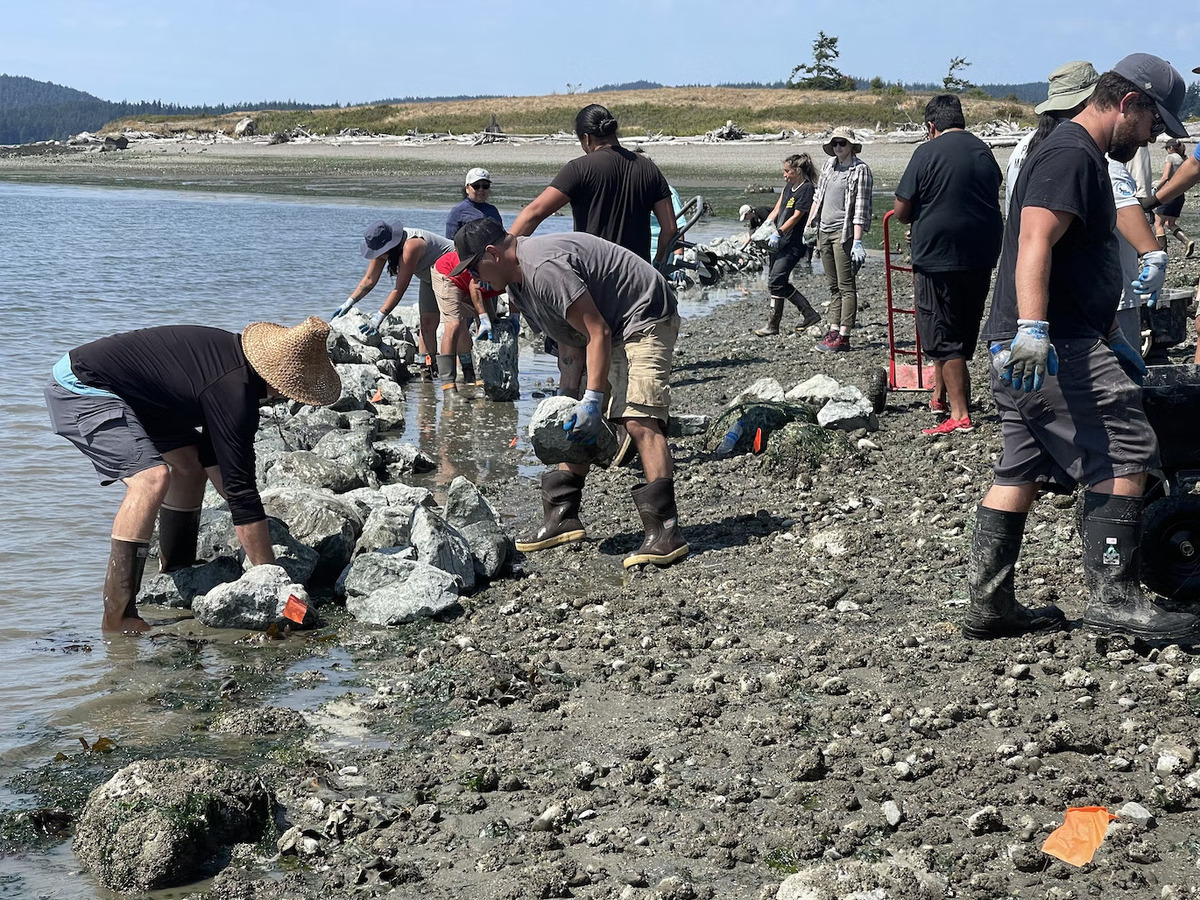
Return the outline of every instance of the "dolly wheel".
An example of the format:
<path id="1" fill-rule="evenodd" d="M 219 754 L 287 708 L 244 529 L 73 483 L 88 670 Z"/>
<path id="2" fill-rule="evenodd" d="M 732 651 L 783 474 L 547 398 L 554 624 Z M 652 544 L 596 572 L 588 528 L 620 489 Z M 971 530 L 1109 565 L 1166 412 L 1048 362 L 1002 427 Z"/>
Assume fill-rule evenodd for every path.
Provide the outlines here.
<path id="1" fill-rule="evenodd" d="M 1200 601 L 1200 495 L 1176 495 L 1159 500 L 1146 507 L 1143 514 L 1141 547 L 1142 553 L 1141 577 L 1144 583 L 1153 590 L 1169 599 L 1186 602 Z"/>

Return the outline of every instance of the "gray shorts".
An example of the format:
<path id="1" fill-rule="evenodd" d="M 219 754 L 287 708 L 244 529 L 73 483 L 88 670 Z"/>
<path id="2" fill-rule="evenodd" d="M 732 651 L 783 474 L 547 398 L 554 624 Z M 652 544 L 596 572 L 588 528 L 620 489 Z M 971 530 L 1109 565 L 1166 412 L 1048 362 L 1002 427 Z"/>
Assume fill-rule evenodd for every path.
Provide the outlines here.
<path id="1" fill-rule="evenodd" d="M 439 309 L 437 299 L 432 282 L 433 281 L 419 280 L 418 297 L 418 314 L 423 317 L 439 315 Z"/>
<path id="2" fill-rule="evenodd" d="M 104 486 L 164 463 L 162 453 L 201 442 L 200 432 L 183 430 L 178 434 L 150 437 L 132 408 L 119 398 L 75 394 L 52 381 L 45 387 L 44 394 L 54 431 L 74 444 L 92 463 Z"/>
<path id="3" fill-rule="evenodd" d="M 990 385 L 1000 414 L 1003 449 L 995 468 L 995 483 L 1003 485 L 1039 484 L 1054 490 L 1070 491 L 1080 484 L 1090 487 L 1108 479 L 1147 472 L 1159 465 L 1158 442 L 1143 409 L 1141 389 L 1124 371 L 1105 341 L 1087 338 L 1054 341 L 1060 364 L 1057 377 L 1047 377 L 1041 391 L 1026 393 L 1003 384 L 993 366 Z"/>

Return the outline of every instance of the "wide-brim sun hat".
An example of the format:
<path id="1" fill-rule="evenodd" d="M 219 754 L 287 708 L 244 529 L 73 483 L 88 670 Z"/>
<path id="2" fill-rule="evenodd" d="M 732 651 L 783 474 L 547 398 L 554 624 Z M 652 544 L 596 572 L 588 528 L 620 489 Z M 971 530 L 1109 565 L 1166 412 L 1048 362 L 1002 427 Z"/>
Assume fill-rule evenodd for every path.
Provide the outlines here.
<path id="1" fill-rule="evenodd" d="M 840 126 L 833 129 L 827 141 L 822 147 L 827 156 L 835 156 L 836 154 L 832 146 L 832 141 L 836 139 L 844 139 L 849 143 L 851 151 L 855 154 L 861 153 L 862 148 L 862 144 L 856 141 L 854 133 L 849 127 Z"/>
<path id="2" fill-rule="evenodd" d="M 403 242 L 405 238 L 401 220 L 395 220 L 390 223 L 382 220 L 378 220 L 369 226 L 364 232 L 361 248 L 363 257 L 367 259 L 379 258 Z"/>
<path id="3" fill-rule="evenodd" d="M 242 334 L 242 346 L 248 362 L 270 387 L 292 400 L 314 406 L 326 406 L 337 400 L 341 393 L 341 380 L 328 355 L 327 340 L 330 333 L 330 324 L 313 315 L 292 328 L 268 322 L 257 322 L 247 325 Z"/>
<path id="4" fill-rule="evenodd" d="M 1100 77 L 1091 63 L 1086 61 L 1072 61 L 1062 65 L 1049 74 L 1047 99 L 1034 107 L 1034 112 L 1038 115 L 1053 111 L 1069 111 L 1090 98 Z"/>

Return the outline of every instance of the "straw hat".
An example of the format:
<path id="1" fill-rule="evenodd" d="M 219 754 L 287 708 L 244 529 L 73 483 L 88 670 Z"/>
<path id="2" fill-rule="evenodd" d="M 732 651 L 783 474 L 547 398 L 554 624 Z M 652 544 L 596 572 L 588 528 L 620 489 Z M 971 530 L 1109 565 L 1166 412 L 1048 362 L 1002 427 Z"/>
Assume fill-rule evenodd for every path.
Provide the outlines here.
<path id="1" fill-rule="evenodd" d="M 326 343 L 331 330 L 328 323 L 314 316 L 291 328 L 268 322 L 255 322 L 247 326 L 242 333 L 242 347 L 249 363 L 268 385 L 288 398 L 313 406 L 326 406 L 338 399 L 341 392 L 341 380 L 329 358 Z"/>
<path id="2" fill-rule="evenodd" d="M 860 153 L 862 149 L 862 143 L 856 142 L 854 133 L 849 127 L 843 126 L 838 126 L 833 129 L 827 142 L 823 145 L 823 149 L 826 154 L 830 156 L 836 156 L 832 146 L 832 141 L 836 139 L 844 139 L 849 143 L 851 150 L 854 154 Z"/>

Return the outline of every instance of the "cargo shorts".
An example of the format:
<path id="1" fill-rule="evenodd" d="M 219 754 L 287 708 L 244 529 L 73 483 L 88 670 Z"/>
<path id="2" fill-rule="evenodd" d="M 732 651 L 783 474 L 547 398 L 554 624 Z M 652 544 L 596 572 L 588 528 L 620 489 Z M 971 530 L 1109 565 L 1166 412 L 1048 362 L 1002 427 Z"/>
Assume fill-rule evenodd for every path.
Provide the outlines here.
<path id="1" fill-rule="evenodd" d="M 656 321 L 644 330 L 613 345 L 609 376 L 610 395 L 607 415 L 609 419 L 634 418 L 654 418 L 666 424 L 669 416 L 670 396 L 670 380 L 672 357 L 680 326 L 680 317 L 675 314 L 667 318 Z"/>

